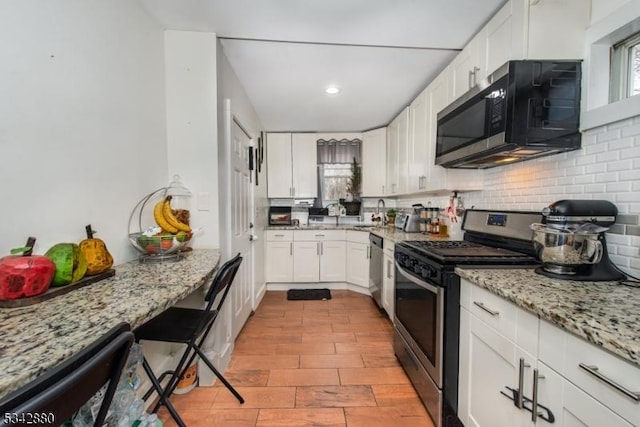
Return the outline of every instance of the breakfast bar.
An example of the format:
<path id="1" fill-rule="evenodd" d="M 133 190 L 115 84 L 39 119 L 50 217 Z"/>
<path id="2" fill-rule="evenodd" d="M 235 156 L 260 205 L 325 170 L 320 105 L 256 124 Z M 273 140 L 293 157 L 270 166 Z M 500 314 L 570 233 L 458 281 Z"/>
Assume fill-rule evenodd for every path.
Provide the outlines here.
<path id="1" fill-rule="evenodd" d="M 142 264 L 136 260 L 116 266 L 115 276 L 35 305 L 20 308 L 0 309 L 0 397 L 32 380 L 48 369 L 58 364 L 84 348 L 119 322 L 128 322 L 133 329 L 159 314 L 205 284 L 212 277 L 218 266 L 221 252 L 216 249 L 198 249 L 187 253 L 182 261 L 170 263 Z"/>

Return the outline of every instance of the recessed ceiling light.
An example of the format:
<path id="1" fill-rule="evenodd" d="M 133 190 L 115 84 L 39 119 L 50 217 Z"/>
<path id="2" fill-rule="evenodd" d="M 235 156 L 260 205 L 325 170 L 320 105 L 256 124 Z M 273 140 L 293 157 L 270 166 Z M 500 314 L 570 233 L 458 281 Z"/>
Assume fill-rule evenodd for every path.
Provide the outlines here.
<path id="1" fill-rule="evenodd" d="M 338 87 L 334 86 L 330 86 L 325 89 L 325 93 L 329 95 L 336 95 L 340 93 L 341 91 L 342 90 Z"/>

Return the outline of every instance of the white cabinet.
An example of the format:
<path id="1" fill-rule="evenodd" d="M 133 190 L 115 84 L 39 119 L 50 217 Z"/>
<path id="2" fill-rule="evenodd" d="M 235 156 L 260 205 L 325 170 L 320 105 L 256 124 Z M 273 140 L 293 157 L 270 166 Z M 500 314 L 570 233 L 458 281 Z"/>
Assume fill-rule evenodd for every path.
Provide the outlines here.
<path id="1" fill-rule="evenodd" d="M 368 291 L 369 287 L 369 273 L 370 255 L 369 232 L 364 232 L 351 230 L 347 230 L 346 238 L 347 242 L 346 265 L 346 281 L 351 284 L 364 288 Z"/>
<path id="2" fill-rule="evenodd" d="M 344 282 L 346 279 L 346 266 L 345 262 L 346 248 L 346 241 L 323 241 L 318 243 L 320 244 L 320 282 Z"/>
<path id="3" fill-rule="evenodd" d="M 408 170 L 409 154 L 410 118 L 409 107 L 407 107 L 397 116 L 398 130 L 398 138 L 397 142 L 398 150 L 398 169 L 397 173 L 398 177 L 397 186 L 397 193 L 402 194 L 407 192 L 408 181 L 409 177 Z"/>
<path id="4" fill-rule="evenodd" d="M 429 140 L 430 136 L 430 115 L 431 111 L 430 98 L 430 94 L 426 88 L 421 94 L 416 97 L 409 107 L 410 117 L 410 139 L 408 159 L 408 175 L 407 192 L 411 193 L 426 190 L 429 176 L 429 172 L 433 167 L 429 162 L 430 157 L 429 149 L 433 147 Z"/>
<path id="5" fill-rule="evenodd" d="M 391 244 L 391 249 L 387 250 L 385 242 L 385 247 L 383 261 L 383 271 L 382 294 L 382 306 L 393 323 L 394 322 L 395 290 L 395 285 L 394 280 L 395 276 L 393 250 L 393 244 Z"/>
<path id="6" fill-rule="evenodd" d="M 486 32 L 485 47 L 487 74 L 490 74 L 509 60 L 526 59 L 580 59 L 584 57 L 584 39 L 585 31 L 590 22 L 590 8 L 589 3 L 582 0 L 552 0 L 534 2 L 527 0 L 510 0 L 498 11 L 485 27 Z"/>
<path id="7" fill-rule="evenodd" d="M 320 243 L 313 241 L 295 241 L 293 244 L 294 261 L 293 272 L 293 282 L 319 282 L 320 276 L 320 272 L 319 268 L 320 264 Z"/>
<path id="8" fill-rule="evenodd" d="M 267 154 L 267 174 L 268 198 L 309 198 L 317 196 L 317 151 L 315 134 L 268 133 L 266 142 Z"/>
<path id="9" fill-rule="evenodd" d="M 395 195 L 402 194 L 407 192 L 409 176 L 408 168 L 409 160 L 410 128 L 410 112 L 408 106 L 387 126 L 387 182 L 386 195 Z"/>
<path id="10" fill-rule="evenodd" d="M 640 383 L 640 368 L 613 355 L 596 346 L 545 321 L 541 321 L 534 315 L 466 280 L 461 280 L 459 399 L 458 416 L 467 426 L 525 426 L 546 425 L 553 416 L 558 426 L 622 426 L 640 425 L 640 404 L 633 394 Z M 519 390 L 522 390 L 522 410 L 518 405 Z M 539 405 L 533 416 L 534 401 Z M 630 395 L 625 395 L 622 389 L 631 390 Z M 586 368 L 597 368 L 592 374 Z"/>
<path id="11" fill-rule="evenodd" d="M 292 154 L 292 177 L 293 197 L 300 198 L 312 198 L 317 197 L 317 181 L 318 177 L 317 168 L 317 139 L 316 135 L 307 133 L 303 134 L 295 133 L 292 136 L 291 150 Z"/>
<path id="12" fill-rule="evenodd" d="M 399 159 L 398 154 L 398 122 L 394 119 L 387 127 L 386 152 L 386 182 L 385 195 L 393 195 L 398 193 L 398 182 L 399 178 L 398 173 L 398 163 Z"/>
<path id="13" fill-rule="evenodd" d="M 452 98 L 456 99 L 473 87 L 477 85 L 486 75 L 486 30 L 484 27 L 464 48 L 451 63 L 452 93 Z"/>
<path id="14" fill-rule="evenodd" d="M 266 282 L 293 282 L 293 233 L 287 230 L 281 231 L 271 230 L 267 230 L 265 234 L 265 249 L 266 253 L 265 262 L 265 278 Z"/>
<path id="15" fill-rule="evenodd" d="M 452 95 L 450 81 L 450 70 L 446 69 L 428 86 L 427 91 L 430 103 L 429 122 L 427 127 L 428 135 L 426 140 L 427 160 L 429 167 L 428 177 L 426 181 L 426 190 L 435 191 L 447 188 L 447 170 L 441 166 L 435 165 L 435 156 L 437 136 L 437 114 L 450 103 Z"/>
<path id="16" fill-rule="evenodd" d="M 294 261 L 293 274 L 293 282 L 343 282 L 346 278 L 346 270 L 345 257 L 346 253 L 345 234 L 344 230 L 299 231 L 295 230 L 293 237 L 293 257 Z"/>
<path id="17" fill-rule="evenodd" d="M 385 190 L 387 173 L 386 166 L 386 154 L 387 128 L 381 128 L 363 133 L 362 140 L 362 197 L 380 197 L 385 195 Z"/>

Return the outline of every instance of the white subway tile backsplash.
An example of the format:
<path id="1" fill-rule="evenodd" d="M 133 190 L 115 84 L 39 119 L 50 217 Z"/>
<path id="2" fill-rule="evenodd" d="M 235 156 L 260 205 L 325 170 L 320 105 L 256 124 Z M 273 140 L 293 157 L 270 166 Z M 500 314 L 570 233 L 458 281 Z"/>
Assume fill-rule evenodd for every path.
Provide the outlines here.
<path id="1" fill-rule="evenodd" d="M 597 135 L 596 138 L 596 142 L 599 144 L 609 141 L 615 140 L 620 138 L 621 131 L 617 128 L 613 128 L 615 129 L 608 129 L 607 131 Z"/>
<path id="2" fill-rule="evenodd" d="M 606 190 L 606 184 L 593 184 L 589 185 L 585 185 L 585 193 L 604 193 Z"/>
<path id="3" fill-rule="evenodd" d="M 617 199 L 616 197 L 617 202 L 625 203 L 628 202 L 640 202 L 640 192 L 638 192 L 632 191 L 634 192 L 622 193 L 617 194 Z"/>
<path id="4" fill-rule="evenodd" d="M 619 160 L 619 152 L 615 151 L 608 151 L 606 152 L 597 154 L 596 159 L 597 163 L 605 163 Z"/>
<path id="5" fill-rule="evenodd" d="M 597 182 L 603 183 L 610 182 L 617 182 L 618 180 L 618 173 L 614 172 L 609 172 L 611 173 L 605 173 L 597 174 L 595 178 L 596 183 Z"/>
<path id="6" fill-rule="evenodd" d="M 621 129 L 621 137 L 623 138 L 631 136 L 640 135 L 640 124 L 637 124 L 633 125 L 633 124 L 625 127 Z"/>
<path id="7" fill-rule="evenodd" d="M 606 131 L 623 128 L 629 127 L 633 125 L 633 120 L 632 118 L 628 118 L 623 120 L 617 121 L 604 126 L 604 129 L 606 129 Z"/>
<path id="8" fill-rule="evenodd" d="M 606 191 L 610 193 L 630 192 L 631 188 L 631 183 L 629 182 L 617 182 L 613 183 L 607 183 L 606 186 Z"/>

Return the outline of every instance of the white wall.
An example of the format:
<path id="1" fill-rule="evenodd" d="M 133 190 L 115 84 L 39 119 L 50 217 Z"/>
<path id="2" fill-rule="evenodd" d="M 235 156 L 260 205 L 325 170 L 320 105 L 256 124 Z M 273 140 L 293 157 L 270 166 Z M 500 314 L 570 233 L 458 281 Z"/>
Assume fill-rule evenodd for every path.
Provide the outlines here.
<path id="1" fill-rule="evenodd" d="M 211 33 L 180 31 L 165 31 L 166 98 L 167 108 L 166 116 L 169 165 L 169 175 L 179 174 L 184 185 L 192 191 L 193 197 L 191 204 L 191 223 L 194 228 L 202 227 L 202 232 L 195 235 L 191 243 L 194 248 L 220 247 L 218 189 L 219 175 L 218 171 L 217 80 L 216 35 Z"/>
<path id="2" fill-rule="evenodd" d="M 74 0 L 22 0 L 0 2 L 0 151 L 3 160 L 0 169 L 2 204 L 0 227 L 0 255 L 7 254 L 10 248 L 23 245 L 29 235 L 38 237 L 35 253 L 43 253 L 54 243 L 84 239 L 84 226 L 90 223 L 106 243 L 118 264 L 138 255 L 126 240 L 129 215 L 137 202 L 147 193 L 167 183 L 167 153 L 166 144 L 162 29 L 143 11 L 138 3 L 127 0 L 94 1 Z"/>

